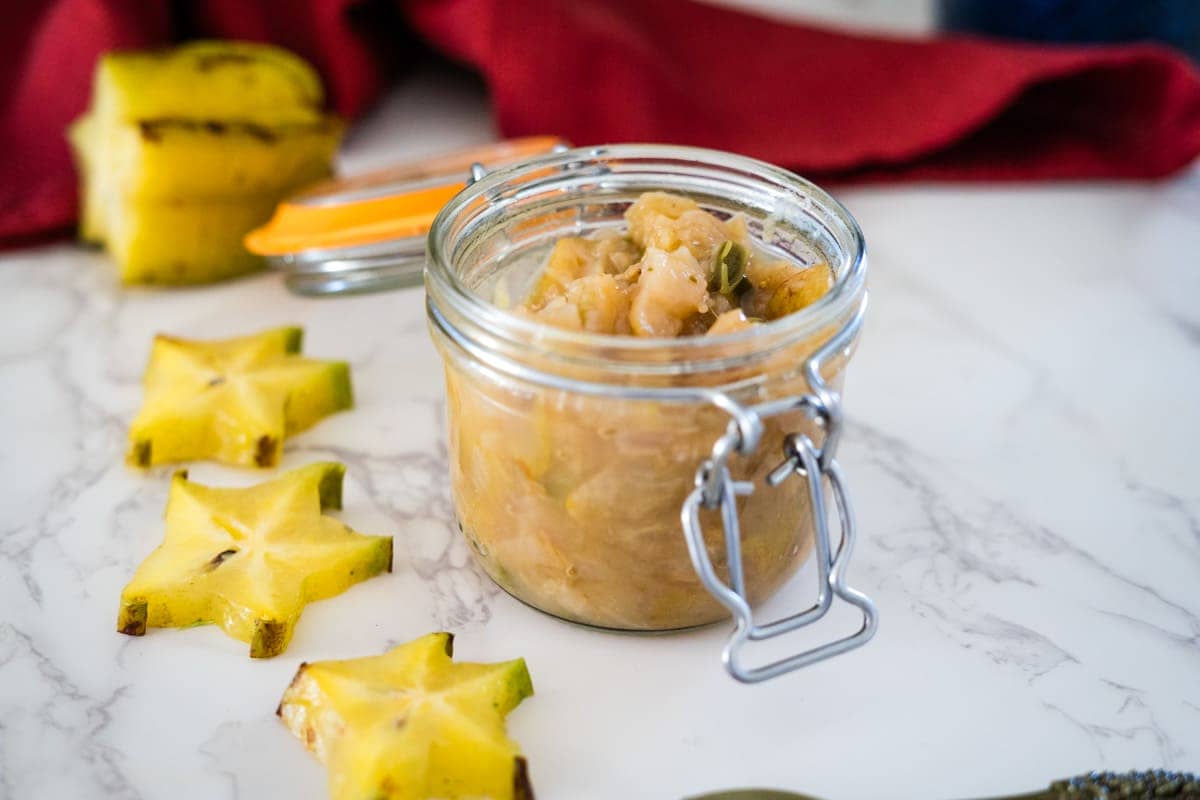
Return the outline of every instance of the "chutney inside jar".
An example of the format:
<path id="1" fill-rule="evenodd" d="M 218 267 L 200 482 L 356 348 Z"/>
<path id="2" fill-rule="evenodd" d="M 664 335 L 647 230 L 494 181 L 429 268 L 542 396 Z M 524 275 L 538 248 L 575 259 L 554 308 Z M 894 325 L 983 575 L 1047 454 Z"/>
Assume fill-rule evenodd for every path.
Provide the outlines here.
<path id="1" fill-rule="evenodd" d="M 501 236 L 459 233 L 470 244 L 461 256 L 472 265 L 459 272 L 475 301 L 491 302 L 492 320 L 443 312 L 441 289 L 431 266 L 430 317 L 446 366 L 450 472 L 457 519 L 484 570 L 509 593 L 550 614 L 595 626 L 634 630 L 685 628 L 726 618 L 728 612 L 703 588 L 693 569 L 680 528 L 680 507 L 693 486 L 697 470 L 729 423 L 728 413 L 704 398 L 715 391 L 749 402 L 806 392 L 803 362 L 838 329 L 838 313 L 827 313 L 815 324 L 788 331 L 788 318 L 803 316 L 846 283 L 845 251 L 830 260 L 825 247 L 792 229 L 789 249 L 779 246 L 781 220 L 750 205 L 722 206 L 674 187 L 644 187 L 589 193 L 584 204 L 536 215 L 514 210 Z M 808 497 L 799 481 L 738 498 L 745 589 L 752 604 L 767 598 L 797 570 L 812 547 L 813 525 Z M 818 435 L 813 422 L 797 411 L 768 420 L 757 452 L 730 462 L 732 477 L 764 487 L 766 475 L 780 462 L 785 436 L 798 431 Z M 726 554 L 716 512 L 703 513 L 710 558 L 721 572 Z M 825 378 L 839 389 L 843 357 L 828 366 Z M 862 293 L 859 286 L 842 309 L 853 312 Z"/>

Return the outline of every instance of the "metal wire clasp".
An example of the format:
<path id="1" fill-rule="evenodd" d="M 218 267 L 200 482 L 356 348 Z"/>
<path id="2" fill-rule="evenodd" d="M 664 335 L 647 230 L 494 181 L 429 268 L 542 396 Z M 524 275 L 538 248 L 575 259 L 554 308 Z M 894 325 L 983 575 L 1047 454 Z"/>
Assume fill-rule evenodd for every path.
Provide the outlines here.
<path id="1" fill-rule="evenodd" d="M 735 679 L 748 684 L 763 681 L 837 655 L 868 642 L 878 629 L 878 613 L 874 602 L 846 584 L 846 572 L 856 536 L 855 522 L 841 471 L 835 457 L 843 421 L 840 396 L 829 388 L 821 374 L 821 364 L 850 345 L 861 324 L 861 312 L 808 360 L 804 368 L 812 393 L 744 407 L 722 393 L 711 399 L 732 417 L 725 433 L 715 443 L 710 457 L 696 470 L 695 487 L 684 502 L 681 513 L 683 531 L 693 566 L 706 589 L 733 614 L 736 625 L 721 655 L 725 668 Z M 732 454 L 750 455 L 759 447 L 765 418 L 802 410 L 823 431 L 819 447 L 807 434 L 793 433 L 784 439 L 784 461 L 767 475 L 767 484 L 774 488 L 795 475 L 805 479 L 814 520 L 814 547 L 818 578 L 818 594 L 815 604 L 797 614 L 756 626 L 745 590 L 736 497 L 754 493 L 754 484 L 732 480 L 727 461 Z M 862 610 L 862 625 L 856 633 L 758 667 L 745 667 L 738 658 L 744 643 L 777 637 L 817 621 L 830 610 L 835 596 Z M 720 510 L 730 583 L 721 581 L 708 554 L 699 517 L 701 508 Z M 827 481 L 834 499 L 842 534 L 836 550 L 832 548 L 823 487 Z"/>

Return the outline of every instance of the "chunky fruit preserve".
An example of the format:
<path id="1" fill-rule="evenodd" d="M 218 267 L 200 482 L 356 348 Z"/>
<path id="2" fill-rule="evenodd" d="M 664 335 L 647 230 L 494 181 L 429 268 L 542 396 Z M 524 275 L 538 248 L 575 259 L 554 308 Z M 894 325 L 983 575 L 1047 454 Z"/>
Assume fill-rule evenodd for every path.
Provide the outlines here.
<path id="1" fill-rule="evenodd" d="M 625 232 L 608 230 L 586 237 L 564 237 L 556 242 L 530 294 L 515 312 L 552 326 L 610 334 L 667 337 L 729 333 L 798 311 L 825 295 L 834 279 L 827 263 L 799 266 L 793 261 L 775 257 L 751 245 L 745 217 L 738 214 L 724 221 L 685 196 L 649 191 L 641 195 L 624 214 L 629 226 Z"/>

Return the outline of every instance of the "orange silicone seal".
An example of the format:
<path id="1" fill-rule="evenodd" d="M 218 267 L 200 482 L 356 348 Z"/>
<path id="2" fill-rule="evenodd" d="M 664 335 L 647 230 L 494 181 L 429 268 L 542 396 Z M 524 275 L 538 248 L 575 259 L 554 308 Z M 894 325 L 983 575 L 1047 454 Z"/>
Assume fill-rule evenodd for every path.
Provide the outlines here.
<path id="1" fill-rule="evenodd" d="M 268 223 L 246 235 L 244 243 L 250 252 L 270 257 L 287 257 L 314 251 L 335 251 L 394 240 L 425 236 L 436 214 L 447 201 L 467 185 L 471 166 L 478 163 L 488 169 L 550 152 L 567 144 L 557 137 L 541 136 L 514 139 L 466 149 L 354 177 L 323 182 L 281 203 Z"/>

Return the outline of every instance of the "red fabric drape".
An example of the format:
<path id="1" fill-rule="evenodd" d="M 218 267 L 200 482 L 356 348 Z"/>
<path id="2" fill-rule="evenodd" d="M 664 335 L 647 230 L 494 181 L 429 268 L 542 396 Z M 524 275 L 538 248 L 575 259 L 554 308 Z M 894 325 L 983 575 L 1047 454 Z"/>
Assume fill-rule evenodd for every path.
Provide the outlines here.
<path id="1" fill-rule="evenodd" d="M 310 59 L 325 75 L 334 109 L 353 118 L 367 108 L 389 81 L 387 65 L 410 49 L 413 32 L 440 51 L 480 71 L 490 88 L 500 128 L 507 135 L 558 133 L 579 144 L 624 141 L 651 141 L 701 145 L 754 155 L 820 178 L 1011 180 L 1161 177 L 1190 163 L 1200 151 L 1200 74 L 1187 58 L 1157 46 L 1045 47 L 952 37 L 918 40 L 856 35 L 782 22 L 682 0 L 280 0 L 199 0 L 187 5 L 190 33 L 277 42 Z M 49 0 L 13 10 L 0 38 L 0 241 L 15 241 L 70 226 L 75 214 L 75 180 L 62 134 L 66 124 L 85 107 L 94 58 L 106 49 L 164 43 L 178 26 L 160 2 L 128 0 Z"/>

